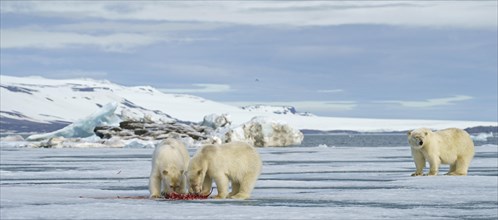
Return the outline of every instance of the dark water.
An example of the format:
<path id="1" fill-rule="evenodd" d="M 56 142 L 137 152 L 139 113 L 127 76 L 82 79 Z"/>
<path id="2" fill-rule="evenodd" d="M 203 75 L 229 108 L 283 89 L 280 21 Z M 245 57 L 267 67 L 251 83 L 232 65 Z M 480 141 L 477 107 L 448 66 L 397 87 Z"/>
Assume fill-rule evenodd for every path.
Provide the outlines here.
<path id="1" fill-rule="evenodd" d="M 404 146 L 408 146 L 407 137 L 405 134 L 335 134 L 331 135 L 311 134 L 306 134 L 300 147 L 315 147 L 319 145 L 324 144 L 330 147 L 334 146 L 337 147 L 387 147 Z M 498 135 L 494 134 L 492 137 L 488 137 L 486 141 L 480 140 L 473 140 L 475 146 L 479 146 L 489 144 L 498 145 Z"/>

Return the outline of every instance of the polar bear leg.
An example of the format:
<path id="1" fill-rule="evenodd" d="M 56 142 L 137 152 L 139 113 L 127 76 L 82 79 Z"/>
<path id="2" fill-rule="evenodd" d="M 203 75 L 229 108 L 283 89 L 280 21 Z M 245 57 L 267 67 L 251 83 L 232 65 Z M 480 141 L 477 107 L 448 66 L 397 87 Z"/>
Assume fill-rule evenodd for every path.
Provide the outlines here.
<path id="1" fill-rule="evenodd" d="M 415 172 L 410 175 L 412 176 L 422 176 L 423 174 L 423 170 L 425 167 L 426 161 L 422 153 L 419 151 L 412 149 L 412 157 L 413 157 L 416 168 L 416 170 Z"/>
<path id="2" fill-rule="evenodd" d="M 213 177 L 217 187 L 218 195 L 213 198 L 217 199 L 224 199 L 227 197 L 228 193 L 228 188 L 229 180 L 227 176 L 223 174 L 220 174 Z"/>
<path id="3" fill-rule="evenodd" d="M 456 167 L 456 169 L 454 173 L 452 174 L 455 175 L 463 176 L 467 175 L 469 164 L 470 166 L 470 160 L 468 159 L 459 157 L 455 163 Z"/>
<path id="4" fill-rule="evenodd" d="M 187 194 L 187 178 L 185 174 L 182 174 L 180 178 L 181 178 L 180 183 L 180 191 L 179 193 L 183 194 Z"/>
<path id="5" fill-rule="evenodd" d="M 439 158 L 436 158 L 433 157 L 429 158 L 430 169 L 428 175 L 429 176 L 437 176 L 439 168 L 440 163 Z"/>
<path id="6" fill-rule="evenodd" d="M 229 195 L 227 196 L 230 198 L 238 193 L 240 188 L 240 183 L 236 182 L 233 182 L 232 180 L 232 189 Z"/>
<path id="7" fill-rule="evenodd" d="M 237 199 L 245 199 L 249 198 L 257 180 L 259 173 L 254 172 L 252 173 L 248 173 L 244 178 L 239 184 L 240 184 L 239 188 L 239 192 L 230 198 Z"/>
<path id="8" fill-rule="evenodd" d="M 449 173 L 444 174 L 447 175 L 455 175 L 456 167 L 456 162 L 452 164 L 450 164 L 450 168 L 448 172 Z"/>
<path id="9" fill-rule="evenodd" d="M 201 195 L 209 195 L 211 193 L 212 183 L 212 178 L 210 176 L 206 175 L 204 180 L 203 183 L 202 188 Z"/>
<path id="10" fill-rule="evenodd" d="M 159 198 L 161 195 L 161 177 L 157 175 L 151 175 L 149 179 L 149 186 L 150 198 Z"/>

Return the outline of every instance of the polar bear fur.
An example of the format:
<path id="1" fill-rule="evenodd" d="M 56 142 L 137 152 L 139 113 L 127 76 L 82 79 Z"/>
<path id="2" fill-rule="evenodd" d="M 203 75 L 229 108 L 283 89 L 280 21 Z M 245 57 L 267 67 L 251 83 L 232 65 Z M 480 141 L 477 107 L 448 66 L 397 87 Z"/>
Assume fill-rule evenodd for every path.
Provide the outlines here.
<path id="1" fill-rule="evenodd" d="M 210 193 L 213 179 L 217 187 L 218 195 L 214 198 L 219 199 L 229 198 L 236 199 L 245 199 L 249 198 L 257 180 L 261 172 L 262 164 L 259 154 L 255 148 L 247 143 L 243 142 L 231 142 L 226 144 L 216 145 L 205 145 L 194 155 L 189 164 L 188 173 L 191 193 L 206 195 Z M 228 194 L 229 182 L 231 181 L 232 191 Z"/>
<path id="2" fill-rule="evenodd" d="M 156 198 L 161 197 L 161 188 L 163 189 L 162 192 L 167 194 L 173 191 L 177 193 L 186 193 L 187 183 L 185 172 L 188 167 L 190 157 L 184 144 L 177 140 L 169 138 L 157 144 L 152 157 L 152 166 L 149 183 L 150 198 Z"/>
<path id="3" fill-rule="evenodd" d="M 467 132 L 461 129 L 455 128 L 450 128 L 434 132 L 426 128 L 420 128 L 415 130 L 408 132 L 408 141 L 411 147 L 411 152 L 416 166 L 416 170 L 411 176 L 418 176 L 423 175 L 423 170 L 427 161 L 430 163 L 430 169 L 428 175 L 431 176 L 437 175 L 440 164 L 450 164 L 450 171 L 445 175 L 466 175 L 471 161 L 474 155 L 474 144 Z"/>

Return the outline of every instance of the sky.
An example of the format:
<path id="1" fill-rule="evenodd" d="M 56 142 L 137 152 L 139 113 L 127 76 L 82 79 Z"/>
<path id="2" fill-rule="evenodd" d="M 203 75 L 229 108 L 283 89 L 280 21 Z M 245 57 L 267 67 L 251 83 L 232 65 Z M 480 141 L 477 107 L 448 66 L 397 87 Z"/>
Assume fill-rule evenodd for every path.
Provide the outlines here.
<path id="1" fill-rule="evenodd" d="M 126 86 L 152 86 L 164 92 L 193 94 L 213 101 L 242 106 L 255 104 L 295 106 L 298 111 L 324 116 L 372 118 L 498 121 L 498 54 L 497 1 L 25 1 L 1 1 L 0 66 L 2 75 L 21 76 L 41 76 L 54 79 L 77 78 L 105 79 Z"/>

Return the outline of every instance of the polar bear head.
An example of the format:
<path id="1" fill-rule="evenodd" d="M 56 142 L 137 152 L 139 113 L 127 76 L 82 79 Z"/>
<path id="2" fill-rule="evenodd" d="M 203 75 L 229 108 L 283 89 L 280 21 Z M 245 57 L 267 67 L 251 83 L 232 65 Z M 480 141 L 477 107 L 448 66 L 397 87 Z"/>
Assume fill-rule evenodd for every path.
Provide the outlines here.
<path id="1" fill-rule="evenodd" d="M 193 157 L 190 161 L 187 174 L 188 176 L 190 186 L 189 191 L 189 192 L 197 194 L 199 194 L 202 190 L 203 183 L 207 172 L 208 167 L 208 163 L 201 156 L 197 155 L 198 156 Z"/>
<path id="2" fill-rule="evenodd" d="M 217 151 L 217 147 L 214 145 L 206 145 L 199 149 L 190 161 L 187 173 L 190 185 L 189 192 L 193 193 L 198 194 L 203 191 L 203 184 L 207 174 L 210 162 L 216 160 L 212 157 Z"/>
<path id="3" fill-rule="evenodd" d="M 168 187 L 172 190 L 178 193 L 182 193 L 181 184 L 182 177 L 186 171 L 177 169 L 174 167 L 169 167 L 167 168 L 166 168 L 161 171 L 161 175 L 164 183 L 169 183 Z"/>
<path id="4" fill-rule="evenodd" d="M 432 131 L 430 129 L 426 128 L 420 128 L 408 132 L 408 141 L 411 147 L 414 149 L 418 150 L 422 148 L 428 143 L 430 135 L 432 134 Z"/>

